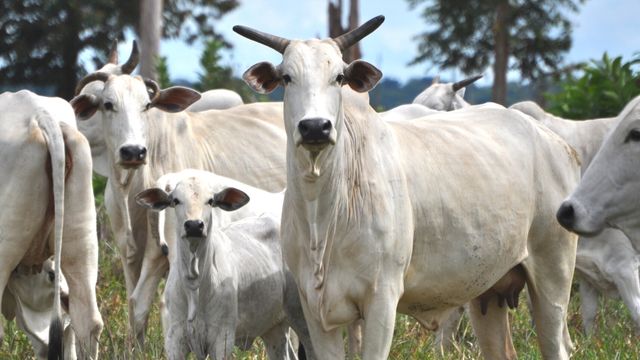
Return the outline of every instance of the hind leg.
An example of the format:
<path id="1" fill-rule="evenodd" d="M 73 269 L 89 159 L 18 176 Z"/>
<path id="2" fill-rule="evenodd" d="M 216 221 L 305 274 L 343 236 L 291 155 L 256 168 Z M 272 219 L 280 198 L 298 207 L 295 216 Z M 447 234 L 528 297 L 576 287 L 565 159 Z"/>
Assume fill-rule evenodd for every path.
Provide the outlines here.
<path id="1" fill-rule="evenodd" d="M 296 358 L 293 350 L 289 345 L 287 334 L 289 328 L 286 322 L 284 321 L 261 335 L 266 349 L 267 355 L 269 360 L 290 359 Z"/>
<path id="2" fill-rule="evenodd" d="M 498 306 L 497 298 L 493 297 L 489 302 L 487 306 L 486 314 L 483 315 L 481 309 L 481 301 L 477 298 L 472 300 L 468 305 L 469 313 L 472 325 L 480 346 L 484 358 L 493 360 L 502 359 L 516 359 L 517 357 L 512 341 L 509 325 L 508 316 L 508 307 L 504 305 L 502 307 Z"/>
<path id="3" fill-rule="evenodd" d="M 96 216 L 92 186 L 91 160 L 88 143 L 83 137 L 70 135 L 65 132 L 65 139 L 73 158 L 73 167 L 67 178 L 65 196 L 65 211 L 61 260 L 61 267 L 69 286 L 69 302 L 71 322 L 77 337 L 76 347 L 78 358 L 83 359 L 89 358 L 96 359 L 98 355 L 98 339 L 102 330 L 103 324 L 97 305 L 95 289 L 97 280 L 98 262 L 98 246 L 96 228 Z"/>

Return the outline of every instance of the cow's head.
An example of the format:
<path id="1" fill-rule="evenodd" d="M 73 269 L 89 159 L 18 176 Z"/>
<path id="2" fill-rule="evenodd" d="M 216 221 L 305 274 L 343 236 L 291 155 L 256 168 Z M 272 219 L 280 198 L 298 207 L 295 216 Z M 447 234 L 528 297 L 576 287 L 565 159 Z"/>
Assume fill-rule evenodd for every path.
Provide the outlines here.
<path id="1" fill-rule="evenodd" d="M 242 26 L 234 26 L 233 30 L 241 35 L 270 47 L 283 54 L 283 62 L 276 66 L 267 62 L 258 63 L 246 71 L 243 76 L 246 83 L 259 93 L 269 93 L 281 84 L 284 88 L 284 107 L 285 125 L 290 144 L 296 147 L 300 147 L 310 152 L 319 152 L 330 145 L 335 144 L 340 131 L 340 122 L 342 107 L 341 87 L 348 84 L 354 91 L 363 92 L 371 90 L 381 78 L 382 74 L 376 67 L 362 60 L 357 60 L 347 65 L 342 59 L 342 52 L 376 29 L 384 20 L 384 16 L 379 16 L 348 33 L 334 39 L 319 40 L 315 39 L 304 41 L 285 39 Z"/>
<path id="2" fill-rule="evenodd" d="M 146 162 L 148 117 L 154 108 L 168 112 L 178 112 L 183 110 L 201 97 L 195 90 L 182 87 L 172 87 L 161 91 L 154 81 L 135 76 L 126 75 L 116 75 L 99 72 L 89 75 L 80 81 L 77 87 L 78 91 L 91 82 L 99 81 L 104 84 L 100 92 L 92 94 L 80 94 L 70 101 L 79 120 L 87 120 L 95 115 L 99 115 L 107 147 L 115 163 L 124 168 L 134 168 L 138 167 Z"/>
<path id="3" fill-rule="evenodd" d="M 414 99 L 413 103 L 417 103 L 434 110 L 445 111 L 450 111 L 459 109 L 465 106 L 464 95 L 466 87 L 481 78 L 483 75 L 478 75 L 453 83 L 440 83 L 439 78 L 435 78 L 431 85 L 422 92 Z"/>
<path id="4" fill-rule="evenodd" d="M 595 234 L 601 231 L 605 226 L 609 226 L 621 229 L 632 239 L 640 243 L 640 178 L 640 97 L 635 97 L 618 116 L 618 124 L 608 135 L 598 152 L 585 172 L 578 186 L 570 196 L 562 204 L 557 213 L 557 219 L 567 229 L 583 235 Z"/>
<path id="5" fill-rule="evenodd" d="M 164 189 L 156 188 L 147 189 L 136 195 L 136 202 L 140 205 L 149 209 L 160 211 L 170 207 L 175 210 L 177 229 L 177 238 L 187 240 L 193 253 L 203 239 L 207 238 L 211 229 L 220 227 L 221 214 L 214 213 L 218 209 L 226 211 L 232 211 L 240 208 L 250 201 L 248 195 L 240 190 L 230 187 L 219 190 L 205 179 L 198 176 L 187 176 L 176 182 L 168 192 Z"/>

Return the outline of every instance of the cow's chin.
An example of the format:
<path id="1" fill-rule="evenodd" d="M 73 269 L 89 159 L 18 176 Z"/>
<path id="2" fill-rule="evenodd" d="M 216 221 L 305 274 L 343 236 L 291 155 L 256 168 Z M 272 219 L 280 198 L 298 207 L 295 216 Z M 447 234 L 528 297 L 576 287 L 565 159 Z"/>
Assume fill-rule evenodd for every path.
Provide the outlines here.
<path id="1" fill-rule="evenodd" d="M 121 161 L 117 164 L 124 169 L 129 170 L 134 170 L 146 164 L 146 161 Z"/>

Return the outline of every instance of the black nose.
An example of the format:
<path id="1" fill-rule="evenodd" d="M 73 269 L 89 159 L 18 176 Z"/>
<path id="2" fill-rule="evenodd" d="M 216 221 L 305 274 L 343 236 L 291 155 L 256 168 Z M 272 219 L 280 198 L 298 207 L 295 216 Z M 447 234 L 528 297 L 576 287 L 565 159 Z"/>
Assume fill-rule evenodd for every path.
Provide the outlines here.
<path id="1" fill-rule="evenodd" d="M 189 221 L 185 221 L 184 226 L 186 233 L 187 237 L 203 237 L 204 225 L 203 221 L 199 220 L 187 220 Z"/>
<path id="2" fill-rule="evenodd" d="M 573 206 L 570 202 L 566 201 L 561 204 L 561 205 L 557 212 L 556 217 L 559 223 L 568 230 L 572 229 L 575 223 L 575 211 Z"/>
<path id="3" fill-rule="evenodd" d="M 145 147 L 137 145 L 128 145 L 120 147 L 120 157 L 123 162 L 136 163 L 143 163 L 146 158 L 147 150 Z"/>
<path id="4" fill-rule="evenodd" d="M 320 118 L 314 118 L 310 119 L 301 120 L 298 125 L 298 129 L 301 135 L 303 143 L 311 144 L 316 143 L 324 143 L 329 141 L 330 137 L 330 133 L 332 128 L 332 124 L 329 120 Z"/>

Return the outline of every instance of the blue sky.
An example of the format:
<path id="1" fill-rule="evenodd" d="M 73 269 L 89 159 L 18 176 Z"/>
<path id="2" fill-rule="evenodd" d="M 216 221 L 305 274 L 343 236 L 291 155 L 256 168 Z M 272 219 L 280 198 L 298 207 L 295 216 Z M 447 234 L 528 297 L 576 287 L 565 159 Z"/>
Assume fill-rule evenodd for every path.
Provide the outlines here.
<path id="1" fill-rule="evenodd" d="M 276 64 L 280 62 L 281 56 L 273 50 L 243 38 L 233 32 L 232 26 L 238 24 L 250 26 L 277 35 L 289 38 L 327 37 L 327 0 L 241 0 L 241 6 L 226 15 L 216 24 L 217 28 L 234 47 L 231 51 L 225 51 L 224 63 L 232 67 L 235 74 L 240 75 L 248 67 L 259 61 L 270 61 Z M 407 65 L 417 53 L 417 43 L 412 37 L 425 29 L 426 25 L 419 15 L 419 9 L 410 10 L 406 0 L 360 0 L 361 23 L 378 14 L 385 14 L 386 20 L 379 29 L 360 42 L 363 58 L 380 68 L 386 76 L 404 81 L 412 77 L 441 74 L 444 79 L 459 79 L 464 75 L 454 70 L 440 71 L 429 64 Z M 573 45 L 565 60 L 570 62 L 599 59 L 605 50 L 612 56 L 623 55 L 626 60 L 640 50 L 640 24 L 639 20 L 640 0 L 588 0 L 580 8 L 579 13 L 569 15 L 574 24 Z M 202 43 L 187 45 L 177 40 L 162 42 L 160 53 L 168 58 L 170 77 L 195 80 L 200 69 L 198 61 L 202 50 Z M 488 68 L 480 84 L 487 85 L 492 82 L 491 72 Z M 123 55 L 130 50 L 130 38 L 127 44 L 121 44 L 120 50 Z M 510 78 L 517 78 L 517 74 L 511 74 Z"/>

